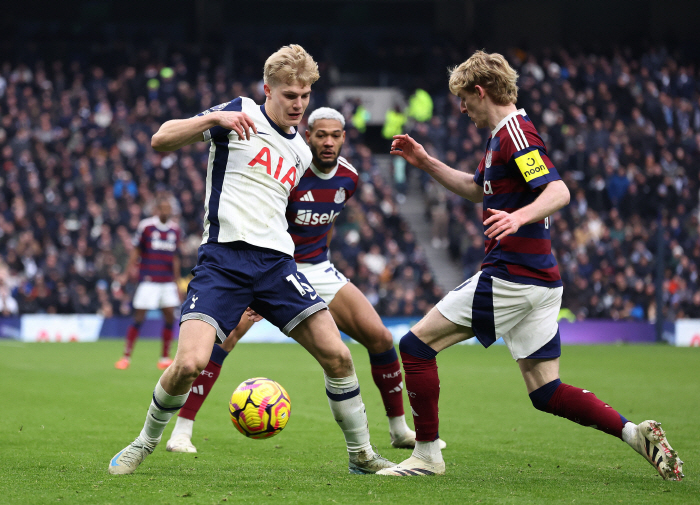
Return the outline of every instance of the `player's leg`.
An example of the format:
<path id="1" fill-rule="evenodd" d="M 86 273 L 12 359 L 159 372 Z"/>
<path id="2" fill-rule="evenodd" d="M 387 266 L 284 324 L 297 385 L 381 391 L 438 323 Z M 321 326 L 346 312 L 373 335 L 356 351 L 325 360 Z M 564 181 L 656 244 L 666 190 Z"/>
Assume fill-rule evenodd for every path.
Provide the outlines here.
<path id="1" fill-rule="evenodd" d="M 657 421 L 644 421 L 638 425 L 629 421 L 606 403 L 599 399 L 590 391 L 562 383 L 559 377 L 559 358 L 553 359 L 519 359 L 518 363 L 526 385 L 529 396 L 535 408 L 570 420 L 584 426 L 589 426 L 621 439 L 626 442 L 652 464 L 663 478 L 669 480 L 682 480 L 682 462 L 666 440 L 664 432 Z"/>
<path id="2" fill-rule="evenodd" d="M 140 328 L 145 318 L 146 310 L 144 309 L 135 309 L 134 310 L 133 322 L 128 326 L 125 342 L 125 347 L 123 356 L 119 361 L 115 363 L 115 368 L 120 369 L 127 369 L 130 364 L 131 355 L 139 335 Z M 134 297 L 134 304 L 138 300 Z"/>
<path id="3" fill-rule="evenodd" d="M 559 359 L 561 352 L 559 328 L 556 320 L 561 301 L 561 288 L 544 288 L 537 286 L 523 287 L 530 293 L 522 293 L 523 297 L 530 300 L 529 305 L 533 307 L 512 329 L 502 336 L 513 357 L 517 360 L 534 408 L 565 418 L 582 425 L 592 427 L 623 440 L 641 454 L 654 466 L 664 479 L 680 480 L 682 476 L 682 463 L 666 440 L 664 433 L 655 421 L 646 421 L 638 425 L 631 422 L 591 392 L 561 382 L 559 372 Z M 508 286 L 508 291 L 513 292 L 512 286 Z"/>
<path id="4" fill-rule="evenodd" d="M 164 370 L 174 361 L 170 357 L 170 349 L 173 337 L 173 332 L 175 308 L 173 307 L 166 307 L 161 309 L 162 314 L 164 319 L 164 323 L 161 334 L 162 346 L 162 351 L 161 356 L 158 362 L 158 368 Z"/>
<path id="5" fill-rule="evenodd" d="M 216 338 L 216 329 L 209 323 L 195 319 L 182 322 L 177 353 L 171 366 L 166 369 L 156 385 L 143 429 L 135 441 L 114 456 L 110 462 L 109 469 L 110 474 L 128 474 L 134 471 L 147 455 L 151 454 L 161 438 L 164 429 L 170 419 L 185 403 L 192 383 L 206 365 Z"/>
<path id="6" fill-rule="evenodd" d="M 473 326 L 479 329 L 482 342 L 486 342 L 493 331 L 493 306 L 490 286 L 491 278 L 479 272 L 446 295 L 434 308 L 401 339 L 399 347 L 403 364 L 407 392 L 413 415 L 416 432 L 416 445 L 411 457 L 393 468 L 378 472 L 383 475 L 400 476 L 419 476 L 445 473 L 445 466 L 440 447 L 438 408 L 440 388 L 436 359 L 437 353 L 450 346 L 474 336 Z"/>
<path id="7" fill-rule="evenodd" d="M 412 456 L 395 467 L 381 471 L 380 475 L 401 476 L 419 476 L 441 474 L 445 474 L 445 464 L 442 456 L 439 435 L 438 407 L 440 388 L 436 359 L 438 352 L 454 344 L 475 336 L 471 328 L 456 324 L 446 318 L 437 308 L 433 309 L 400 340 L 400 350 L 405 374 L 406 388 L 413 415 L 416 432 L 416 443 Z"/>
<path id="8" fill-rule="evenodd" d="M 330 407 L 336 421 L 343 432 L 349 456 L 349 468 L 351 473 L 375 473 L 381 469 L 395 465 L 374 452 L 371 446 L 366 411 L 360 393 L 360 389 L 349 348 L 342 342 L 336 325 L 328 311 L 321 310 L 306 318 L 290 331 L 289 335 L 300 344 L 317 360 L 324 370 L 326 391 Z"/>
<path id="9" fill-rule="evenodd" d="M 244 314 L 235 329 L 231 332 L 223 343 L 214 345 L 207 365 L 197 378 L 192 385 L 189 397 L 179 412 L 175 425 L 166 446 L 166 451 L 192 453 L 197 452 L 196 448 L 191 441 L 195 417 L 218 379 L 224 361 L 236 344 L 252 326 L 253 322 Z"/>
<path id="10" fill-rule="evenodd" d="M 159 283 L 159 305 L 164 318 L 164 325 L 162 331 L 162 353 L 157 366 L 160 369 L 166 369 L 172 362 L 170 355 L 170 348 L 173 337 L 173 326 L 175 322 L 175 309 L 182 303 L 179 292 L 179 288 L 175 282 Z"/>
<path id="11" fill-rule="evenodd" d="M 400 363 L 394 345 L 392 336 L 371 304 L 356 286 L 349 282 L 339 289 L 329 304 L 329 309 L 339 329 L 364 346 L 368 351 L 373 379 L 380 392 L 389 422 L 391 443 L 394 447 L 411 448 L 415 447 L 415 432 L 409 428 L 405 421 L 402 392 L 403 388 L 403 380 Z"/>

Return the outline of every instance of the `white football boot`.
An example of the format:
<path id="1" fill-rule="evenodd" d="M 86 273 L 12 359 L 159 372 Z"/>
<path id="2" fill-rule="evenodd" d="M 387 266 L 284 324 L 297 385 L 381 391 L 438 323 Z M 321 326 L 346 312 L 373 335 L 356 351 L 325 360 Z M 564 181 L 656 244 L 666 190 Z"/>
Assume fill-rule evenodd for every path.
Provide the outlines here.
<path id="1" fill-rule="evenodd" d="M 155 447 L 144 444 L 137 438 L 134 442 L 118 453 L 111 459 L 108 470 L 110 474 L 116 475 L 121 474 L 132 474 L 136 469 L 147 456 L 152 453 Z"/>
<path id="2" fill-rule="evenodd" d="M 445 475 L 445 465 L 444 461 L 437 463 L 432 463 L 411 455 L 411 457 L 395 466 L 378 471 L 376 475 L 395 476 L 420 476 Z"/>
<path id="3" fill-rule="evenodd" d="M 354 453 L 349 456 L 349 473 L 358 474 L 375 474 L 380 470 L 394 466 L 395 464 L 377 453 L 368 451 L 362 451 L 364 452 Z"/>
<path id="4" fill-rule="evenodd" d="M 676 451 L 672 449 L 666 438 L 665 433 L 658 422 L 651 420 L 647 420 L 636 426 L 636 433 L 628 443 L 651 464 L 655 467 L 658 472 L 664 480 L 668 480 L 681 481 L 684 476 L 682 472 L 683 461 L 680 460 Z"/>
<path id="5" fill-rule="evenodd" d="M 416 432 L 412 430 L 409 430 L 399 435 L 395 435 L 392 433 L 390 433 L 392 447 L 397 448 L 411 449 L 415 448 L 416 440 L 415 441 Z M 445 449 L 447 444 L 442 439 L 438 439 L 439 441 L 439 446 L 440 450 Z"/>
<path id="6" fill-rule="evenodd" d="M 166 450 L 170 452 L 189 453 L 196 453 L 197 451 L 196 447 L 191 443 L 191 437 L 185 433 L 181 433 L 170 437 L 166 444 Z"/>

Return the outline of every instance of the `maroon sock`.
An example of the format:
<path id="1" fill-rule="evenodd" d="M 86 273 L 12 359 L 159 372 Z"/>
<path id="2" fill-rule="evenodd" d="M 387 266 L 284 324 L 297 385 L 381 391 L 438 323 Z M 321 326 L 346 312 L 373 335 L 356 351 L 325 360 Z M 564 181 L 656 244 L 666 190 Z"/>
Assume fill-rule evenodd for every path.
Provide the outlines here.
<path id="1" fill-rule="evenodd" d="M 219 376 L 222 365 L 210 360 L 205 368 L 193 383 L 191 390 L 186 402 L 180 410 L 178 416 L 194 421 L 195 417 L 212 388 Z"/>
<path id="2" fill-rule="evenodd" d="M 619 413 L 604 402 L 599 399 L 591 392 L 562 383 L 557 388 L 546 406 L 545 411 L 568 419 L 584 426 L 592 427 L 622 439 L 622 431 L 624 424 L 623 419 Z"/>
<path id="3" fill-rule="evenodd" d="M 172 326 L 164 325 L 162 332 L 162 357 L 167 358 L 169 357 L 170 349 L 171 341 L 172 343 L 173 333 Z"/>
<path id="4" fill-rule="evenodd" d="M 128 328 L 126 337 L 126 341 L 124 355 L 126 357 L 130 357 L 132 353 L 134 346 L 139 334 L 140 324 L 131 324 Z"/>
<path id="5" fill-rule="evenodd" d="M 424 359 L 413 356 L 402 351 L 401 354 L 405 375 L 406 388 L 413 414 L 417 441 L 435 441 L 438 437 L 439 420 L 438 415 L 438 405 L 440 385 L 437 369 L 436 359 Z"/>
<path id="6" fill-rule="evenodd" d="M 387 417 L 395 417 L 404 415 L 403 400 L 402 394 L 403 386 L 403 381 L 401 368 L 395 348 L 393 346 L 390 350 L 383 353 L 373 354 L 370 353 L 371 370 L 374 381 L 380 392 L 385 409 Z"/>

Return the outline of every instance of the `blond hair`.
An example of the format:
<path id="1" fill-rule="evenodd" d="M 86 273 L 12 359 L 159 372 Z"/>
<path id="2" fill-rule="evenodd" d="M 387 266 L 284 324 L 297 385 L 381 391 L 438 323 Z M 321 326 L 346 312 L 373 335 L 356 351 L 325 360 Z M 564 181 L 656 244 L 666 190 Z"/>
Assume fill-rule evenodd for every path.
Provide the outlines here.
<path id="1" fill-rule="evenodd" d="M 450 69 L 449 89 L 455 95 L 464 90 L 470 93 L 475 93 L 474 86 L 478 85 L 484 88 L 495 104 L 500 105 L 516 104 L 518 93 L 517 81 L 518 74 L 501 54 L 495 53 L 488 54 L 480 50 L 474 53 L 470 58 L 456 67 Z"/>
<path id="2" fill-rule="evenodd" d="M 264 67 L 264 83 L 270 86 L 282 84 L 290 85 L 297 81 L 303 86 L 311 85 L 317 81 L 320 77 L 317 64 L 304 48 L 298 45 L 292 44 L 293 45 L 284 46 L 270 56 L 266 61 Z"/>

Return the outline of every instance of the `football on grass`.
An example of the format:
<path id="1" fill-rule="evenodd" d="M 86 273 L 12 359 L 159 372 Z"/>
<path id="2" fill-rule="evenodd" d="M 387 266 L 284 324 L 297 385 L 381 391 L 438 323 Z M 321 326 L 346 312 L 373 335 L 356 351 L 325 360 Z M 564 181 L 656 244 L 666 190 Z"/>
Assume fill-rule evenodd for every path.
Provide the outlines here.
<path id="1" fill-rule="evenodd" d="M 234 426 L 245 436 L 255 439 L 269 438 L 278 434 L 286 425 L 289 419 L 291 411 L 291 404 L 289 396 L 283 387 L 278 383 L 270 379 L 258 377 L 249 379 L 241 383 L 233 393 L 229 405 L 230 416 Z"/>

